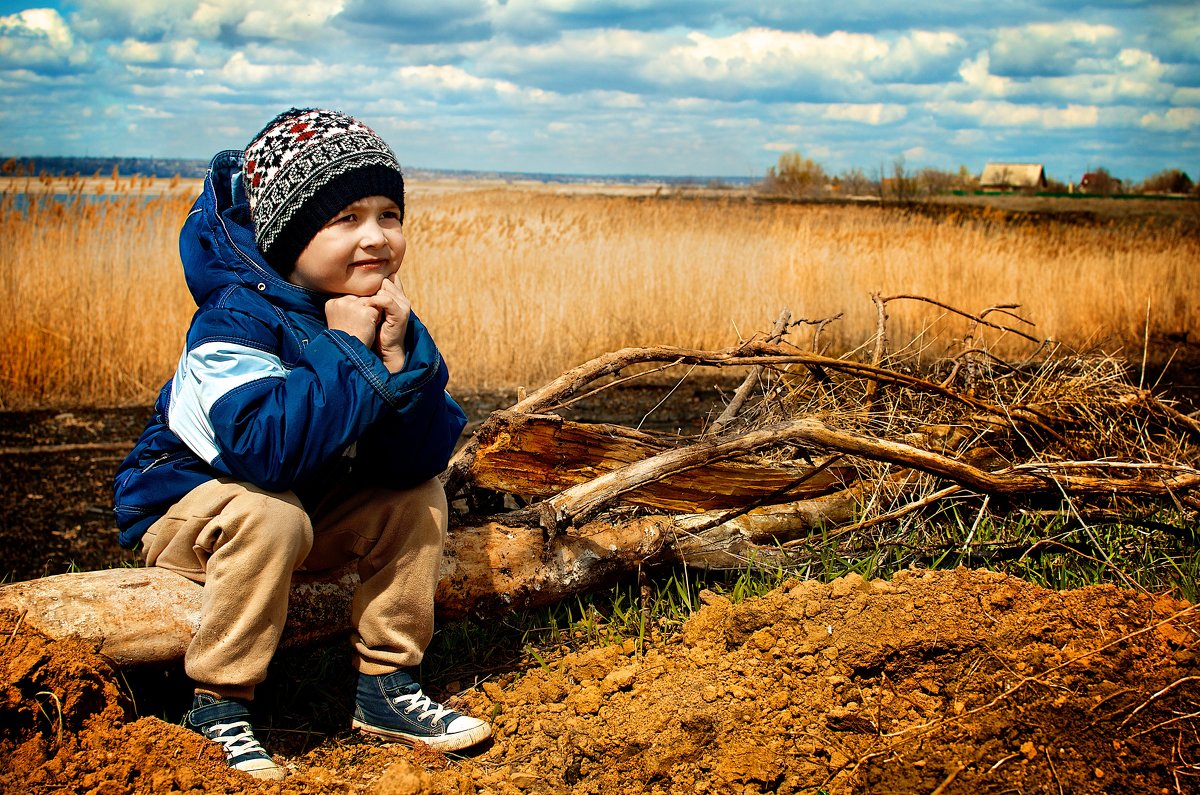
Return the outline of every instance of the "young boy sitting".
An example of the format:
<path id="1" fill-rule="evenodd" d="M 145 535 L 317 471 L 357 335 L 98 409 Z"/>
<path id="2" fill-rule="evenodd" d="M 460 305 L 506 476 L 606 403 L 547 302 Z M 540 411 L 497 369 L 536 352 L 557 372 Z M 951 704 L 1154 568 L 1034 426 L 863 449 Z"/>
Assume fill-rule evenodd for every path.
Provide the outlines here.
<path id="1" fill-rule="evenodd" d="M 201 623 L 185 654 L 185 668 L 196 689 L 185 725 L 222 744 L 230 766 L 265 779 L 284 775 L 253 734 L 248 706 L 281 637 L 293 571 L 330 569 L 356 559 L 361 581 L 352 602 L 352 639 L 358 682 L 353 727 L 386 738 L 454 751 L 488 738 L 490 725 L 444 707 L 424 695 L 414 675 L 433 633 L 434 597 L 447 522 L 446 496 L 436 476 L 445 468 L 466 418 L 444 390 L 448 373 L 433 340 L 410 306 L 398 276 L 405 253 L 403 176 L 392 150 L 369 127 L 341 112 L 293 109 L 272 120 L 244 150 L 218 153 L 181 233 L 180 250 L 187 283 L 198 305 L 175 376 L 161 391 L 150 422 L 115 477 L 115 512 L 123 547 L 142 545 L 147 565 L 164 567 L 203 585 Z"/>

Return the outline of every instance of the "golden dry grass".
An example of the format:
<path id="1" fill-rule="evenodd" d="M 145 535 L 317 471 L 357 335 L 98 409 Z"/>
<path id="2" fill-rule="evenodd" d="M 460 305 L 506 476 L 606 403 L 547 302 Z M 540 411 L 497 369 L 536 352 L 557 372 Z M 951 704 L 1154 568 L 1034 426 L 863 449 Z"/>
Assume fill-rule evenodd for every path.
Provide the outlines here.
<path id="1" fill-rule="evenodd" d="M 1149 308 L 1151 333 L 1200 330 L 1196 270 L 1200 241 L 1165 225 L 1009 223 L 995 214 L 962 213 L 934 218 L 864 207 L 756 204 L 740 201 L 565 195 L 531 187 L 443 190 L 412 186 L 406 223 L 409 251 L 403 282 L 452 366 L 452 389 L 534 386 L 595 354 L 629 345 L 664 344 L 716 349 L 768 328 L 785 305 L 795 317 L 816 320 L 844 312 L 823 338 L 835 354 L 869 339 L 876 325 L 870 294 L 917 293 L 973 312 L 998 303 L 1021 303 L 1021 314 L 1037 322 L 1031 333 L 1082 345 L 1100 340 L 1137 346 Z M 145 403 L 172 372 L 193 306 L 181 276 L 175 238 L 196 186 L 157 191 L 129 182 L 101 201 L 90 183 L 68 202 L 46 196 L 5 194 L 0 207 L 0 408 Z M 939 310 L 913 302 L 889 303 L 889 331 L 896 340 L 912 339 L 925 326 L 938 326 Z M 939 355 L 951 340 L 928 341 L 930 355 Z M 946 334 L 963 333 L 962 321 L 944 322 Z M 811 339 L 801 330 L 790 338 L 805 348 Z"/>

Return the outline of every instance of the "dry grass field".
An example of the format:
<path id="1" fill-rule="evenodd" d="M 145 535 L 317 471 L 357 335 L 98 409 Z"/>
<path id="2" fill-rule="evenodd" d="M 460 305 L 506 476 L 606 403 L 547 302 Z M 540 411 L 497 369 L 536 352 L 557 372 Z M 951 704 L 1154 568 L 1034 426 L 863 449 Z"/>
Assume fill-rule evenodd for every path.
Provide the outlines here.
<path id="1" fill-rule="evenodd" d="M 998 304 L 1020 304 L 1019 314 L 1037 325 L 1021 327 L 1036 338 L 1052 337 L 1077 347 L 1122 347 L 1139 356 L 1142 338 L 1200 332 L 1199 276 L 1200 240 L 1184 215 L 1150 224 L 1144 217 L 1056 217 L 1039 210 L 1036 223 L 996 206 L 945 205 L 936 214 L 870 206 L 767 204 L 733 191 L 699 196 L 662 195 L 649 188 L 624 190 L 476 183 L 418 183 L 410 185 L 404 284 L 450 362 L 454 389 L 532 387 L 598 353 L 630 345 L 661 344 L 720 349 L 768 328 L 784 306 L 798 319 L 819 320 L 842 314 L 818 340 L 828 353 L 841 354 L 870 341 L 877 322 L 871 295 L 918 294 L 973 313 Z M 199 184 L 132 179 L 47 183 L 15 179 L 0 189 L 0 409 L 147 403 L 173 370 L 193 307 L 178 262 L 176 235 Z M 952 351 L 967 324 L 927 303 L 898 301 L 887 304 L 892 343 L 915 341 L 932 358 Z M 813 345 L 811 327 L 803 327 L 788 338 L 803 348 Z M 1009 334 L 1014 355 L 1033 348 Z"/>

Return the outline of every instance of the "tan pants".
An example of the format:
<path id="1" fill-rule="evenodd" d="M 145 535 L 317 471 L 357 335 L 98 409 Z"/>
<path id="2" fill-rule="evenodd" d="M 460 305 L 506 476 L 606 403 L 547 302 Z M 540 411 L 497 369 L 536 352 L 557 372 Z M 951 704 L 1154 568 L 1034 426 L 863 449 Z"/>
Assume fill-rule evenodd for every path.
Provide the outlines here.
<path id="1" fill-rule="evenodd" d="M 366 674 L 383 674 L 420 663 L 433 632 L 434 597 L 447 524 L 447 506 L 444 490 L 437 478 L 404 492 L 349 484 L 337 487 L 309 516 L 292 493 L 269 493 L 244 482 L 213 480 L 193 490 L 150 527 L 143 539 L 146 564 L 169 569 L 204 585 L 200 625 L 185 654 L 185 670 L 198 687 L 224 697 L 253 698 L 254 687 L 263 680 L 284 628 L 292 573 L 299 569 L 314 571 L 334 568 L 357 558 L 361 583 L 353 597 L 351 621 L 356 668 Z"/>

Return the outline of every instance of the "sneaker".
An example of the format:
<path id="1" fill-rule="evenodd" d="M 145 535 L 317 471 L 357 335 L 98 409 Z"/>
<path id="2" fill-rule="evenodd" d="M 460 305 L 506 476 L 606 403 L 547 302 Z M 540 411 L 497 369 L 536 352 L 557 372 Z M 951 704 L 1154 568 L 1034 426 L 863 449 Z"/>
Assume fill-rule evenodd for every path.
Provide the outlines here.
<path id="1" fill-rule="evenodd" d="M 479 719 L 463 715 L 436 702 L 423 694 L 421 687 L 406 670 L 401 670 L 391 674 L 373 676 L 359 673 L 355 713 L 352 723 L 353 727 L 370 734 L 410 744 L 420 742 L 442 751 L 462 750 L 491 736 L 491 726 Z"/>
<path id="2" fill-rule="evenodd" d="M 285 772 L 264 749 L 255 736 L 250 721 L 250 713 L 244 702 L 233 699 L 220 699 L 212 695 L 197 693 L 194 697 L 192 708 L 185 717 L 183 725 L 218 743 L 223 747 L 229 767 L 245 772 L 254 777 L 263 779 L 282 780 L 285 776 Z"/>

